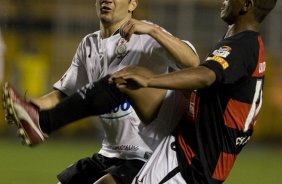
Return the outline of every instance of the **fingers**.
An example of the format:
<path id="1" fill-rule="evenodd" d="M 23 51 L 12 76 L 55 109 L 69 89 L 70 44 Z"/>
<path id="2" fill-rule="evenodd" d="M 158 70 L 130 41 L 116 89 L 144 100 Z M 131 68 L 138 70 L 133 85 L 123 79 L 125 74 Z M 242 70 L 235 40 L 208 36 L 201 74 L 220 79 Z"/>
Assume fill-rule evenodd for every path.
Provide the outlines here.
<path id="1" fill-rule="evenodd" d="M 127 81 L 125 79 L 124 80 L 122 76 L 120 76 L 113 74 L 108 80 L 109 83 L 111 84 L 115 84 L 118 88 L 122 88 L 127 86 Z"/>
<path id="2" fill-rule="evenodd" d="M 112 83 L 126 83 L 126 80 L 130 78 L 131 74 L 125 73 L 116 73 L 110 76 L 112 77 L 109 78 L 109 82 Z"/>
<path id="3" fill-rule="evenodd" d="M 132 89 L 136 89 L 140 88 L 147 87 L 151 77 L 154 75 L 151 71 L 143 67 L 132 66 L 128 66 L 121 70 L 111 75 L 111 76 L 109 79 L 109 83 L 116 84 L 118 88 L 119 87 L 124 87 Z"/>
<path id="4" fill-rule="evenodd" d="M 132 35 L 135 34 L 150 34 L 155 28 L 157 26 L 149 22 L 137 20 L 136 19 L 132 19 L 128 21 L 123 25 L 121 26 L 120 31 L 120 35 L 125 39 L 128 41 L 129 41 Z"/>
<path id="5" fill-rule="evenodd" d="M 114 78 L 112 79 L 114 84 L 119 88 L 123 88 L 127 87 L 127 81 L 122 78 Z"/>
<path id="6" fill-rule="evenodd" d="M 134 32 L 133 25 L 134 25 L 130 19 L 129 21 L 128 21 L 124 24 L 122 25 L 120 29 L 120 33 L 121 37 L 128 41 L 129 41 L 131 37 Z"/>
<path id="7" fill-rule="evenodd" d="M 126 81 L 124 77 L 129 74 L 128 73 L 128 72 L 124 70 L 119 70 L 121 71 L 116 72 L 111 75 L 109 79 L 109 83 L 116 83 L 118 80 L 118 83 L 122 83 L 120 82 L 126 83 Z"/>
<path id="8" fill-rule="evenodd" d="M 122 88 L 127 88 L 132 89 L 137 87 L 131 87 L 136 85 L 132 85 L 135 83 L 132 83 L 131 78 L 132 74 L 118 73 L 120 74 L 114 74 L 109 78 L 109 82 L 110 84 L 114 84 L 117 86 L 115 87 Z"/>
<path id="9" fill-rule="evenodd" d="M 147 31 L 143 30 L 145 25 L 147 25 L 143 22 L 135 19 L 130 19 L 130 20 L 126 22 L 126 23 L 122 25 L 120 29 L 120 33 L 121 37 L 122 37 L 128 41 L 129 41 L 132 35 L 135 34 L 145 34 L 146 32 Z"/>

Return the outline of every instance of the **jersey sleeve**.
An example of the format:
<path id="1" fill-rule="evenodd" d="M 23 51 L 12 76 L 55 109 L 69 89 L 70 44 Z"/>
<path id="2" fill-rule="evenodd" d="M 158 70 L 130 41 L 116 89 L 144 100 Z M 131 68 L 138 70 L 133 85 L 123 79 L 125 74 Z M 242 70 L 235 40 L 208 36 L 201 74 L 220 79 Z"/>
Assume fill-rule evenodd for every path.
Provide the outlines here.
<path id="1" fill-rule="evenodd" d="M 85 63 L 82 62 L 85 61 L 86 53 L 85 54 L 86 51 L 84 42 L 85 38 L 79 45 L 79 46 L 74 56 L 71 64 L 67 71 L 64 74 L 59 81 L 56 82 L 53 86 L 53 88 L 58 90 L 62 92 L 67 95 L 70 95 L 83 86 L 85 86 L 88 82 L 87 73 L 85 69 Z"/>
<path id="2" fill-rule="evenodd" d="M 245 75 L 248 75 L 248 63 L 246 58 L 245 58 L 248 48 L 244 47 L 244 44 L 236 42 L 225 42 L 221 44 L 215 47 L 215 48 L 208 56 L 205 61 L 202 65 L 207 67 L 215 72 L 216 76 L 216 81 L 225 84 L 229 84 L 233 83 L 237 81 Z"/>

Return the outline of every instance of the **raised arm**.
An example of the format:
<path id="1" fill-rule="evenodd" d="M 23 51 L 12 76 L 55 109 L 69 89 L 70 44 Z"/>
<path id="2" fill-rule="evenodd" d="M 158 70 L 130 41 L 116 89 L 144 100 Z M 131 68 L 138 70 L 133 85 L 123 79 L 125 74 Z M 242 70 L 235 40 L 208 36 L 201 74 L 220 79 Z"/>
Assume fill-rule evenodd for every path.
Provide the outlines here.
<path id="1" fill-rule="evenodd" d="M 132 34 L 147 34 L 154 38 L 154 39 L 168 51 L 178 64 L 184 67 L 198 66 L 200 61 L 199 62 L 199 58 L 195 52 L 188 44 L 167 32 L 158 26 L 152 23 L 144 21 L 137 20 L 135 19 L 131 19 L 125 24 L 120 28 L 120 32 L 121 36 L 125 38 L 126 40 L 130 40 Z"/>

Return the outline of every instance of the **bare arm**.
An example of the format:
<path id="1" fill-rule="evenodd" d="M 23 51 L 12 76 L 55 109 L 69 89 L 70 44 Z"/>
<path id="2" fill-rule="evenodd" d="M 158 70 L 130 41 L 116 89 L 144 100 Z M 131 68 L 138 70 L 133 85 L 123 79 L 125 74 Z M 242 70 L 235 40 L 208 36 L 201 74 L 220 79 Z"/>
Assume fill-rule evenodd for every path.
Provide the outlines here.
<path id="1" fill-rule="evenodd" d="M 147 23 L 143 21 L 141 21 L 134 19 L 132 19 L 122 26 L 120 30 L 121 36 L 125 38 L 126 40 L 130 40 L 130 37 L 134 34 L 147 34 L 154 38 L 154 39 L 168 51 L 178 64 L 184 67 L 198 66 L 200 62 L 199 58 L 193 50 L 186 43 L 179 39 L 162 30 L 161 28 L 151 23 Z"/>
<path id="2" fill-rule="evenodd" d="M 65 95 L 59 91 L 57 90 L 55 90 L 41 97 L 32 99 L 30 100 L 35 104 L 41 109 L 48 109 L 53 107 L 56 106 Z"/>
<path id="3" fill-rule="evenodd" d="M 145 74 L 140 74 L 135 71 L 142 67 L 133 67 L 128 67 L 112 75 L 111 82 L 118 78 L 123 78 L 122 82 L 117 82 L 117 86 L 121 88 L 127 87 L 128 88 L 154 88 L 167 89 L 184 90 L 188 90 L 199 89 L 207 87 L 216 81 L 216 76 L 214 72 L 206 67 L 202 66 L 182 69 L 182 70 L 166 74 L 157 75 L 149 76 Z"/>
<path id="4" fill-rule="evenodd" d="M 147 83 L 147 87 L 151 87 L 155 88 L 183 90 L 188 89 L 199 89 L 209 87 L 216 80 L 216 76 L 214 72 L 206 67 L 202 66 L 197 67 L 189 68 L 188 68 L 165 75 L 159 75 L 149 78 L 148 79 Z"/>

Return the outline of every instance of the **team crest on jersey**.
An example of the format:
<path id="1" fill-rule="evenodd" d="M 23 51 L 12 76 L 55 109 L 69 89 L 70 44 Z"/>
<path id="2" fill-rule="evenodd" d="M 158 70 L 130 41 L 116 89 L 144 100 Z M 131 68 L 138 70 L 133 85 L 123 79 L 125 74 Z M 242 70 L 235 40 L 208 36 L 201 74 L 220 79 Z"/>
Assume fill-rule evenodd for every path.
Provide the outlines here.
<path id="1" fill-rule="evenodd" d="M 118 43 L 116 47 L 116 51 L 115 51 L 117 55 L 118 58 L 122 58 L 126 55 L 128 51 L 127 52 L 127 47 L 126 45 L 127 41 L 123 38 L 121 38 Z"/>
<path id="2" fill-rule="evenodd" d="M 227 46 L 223 46 L 213 52 L 212 54 L 215 56 L 216 56 L 220 57 L 225 58 L 231 53 L 232 49 L 231 47 Z"/>

